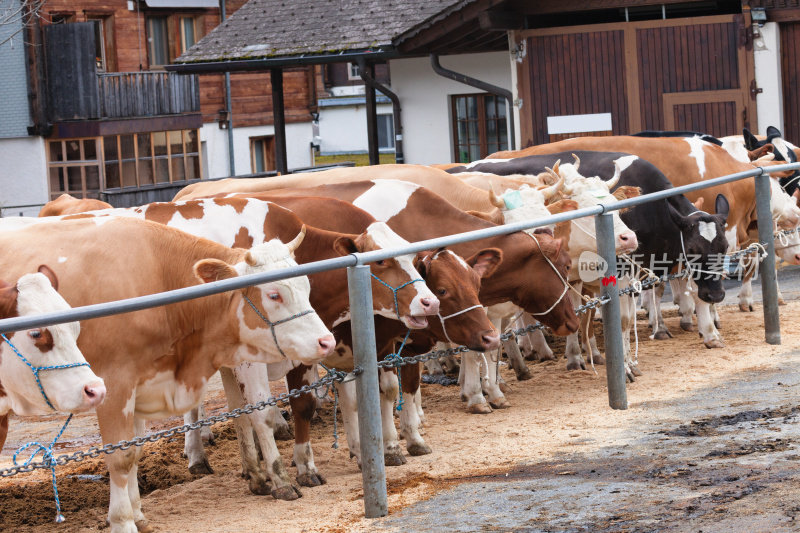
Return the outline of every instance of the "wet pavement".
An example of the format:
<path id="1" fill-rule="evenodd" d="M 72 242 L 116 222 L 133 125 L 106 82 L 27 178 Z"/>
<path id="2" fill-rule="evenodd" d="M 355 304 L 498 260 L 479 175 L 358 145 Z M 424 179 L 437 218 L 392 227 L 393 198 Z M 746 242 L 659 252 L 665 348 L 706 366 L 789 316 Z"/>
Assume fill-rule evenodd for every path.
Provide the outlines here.
<path id="1" fill-rule="evenodd" d="M 682 531 L 707 532 L 770 531 L 800 531 L 800 373 L 796 372 L 800 351 L 791 351 L 772 367 L 742 373 L 732 380 L 667 402 L 645 402 L 630 406 L 630 424 L 611 432 L 605 442 L 589 438 L 571 440 L 576 450 L 560 453 L 554 461 L 518 465 L 506 473 L 450 480 L 456 485 L 430 498 L 372 523 L 374 531 L 472 532 L 477 531 L 542 532 Z"/>

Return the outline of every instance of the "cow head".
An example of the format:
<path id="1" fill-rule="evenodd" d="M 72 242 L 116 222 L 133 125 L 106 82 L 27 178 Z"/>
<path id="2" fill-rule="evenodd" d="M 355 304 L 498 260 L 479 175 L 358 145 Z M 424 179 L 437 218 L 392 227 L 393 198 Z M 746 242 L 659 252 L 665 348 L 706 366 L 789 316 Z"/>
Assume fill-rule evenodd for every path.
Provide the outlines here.
<path id="1" fill-rule="evenodd" d="M 422 252 L 418 254 L 417 269 L 439 299 L 440 307 L 438 318 L 430 321 L 429 330 L 441 341 L 464 345 L 475 351 L 483 351 L 495 349 L 500 346 L 499 334 L 490 321 L 480 303 L 478 295 L 482 278 L 491 276 L 502 261 L 502 251 L 495 248 L 487 248 L 476 253 L 466 261 L 450 250 L 442 249 L 435 252 Z"/>
<path id="2" fill-rule="evenodd" d="M 668 211 L 673 222 L 679 227 L 683 240 L 683 252 L 691 265 L 707 272 L 721 272 L 721 261 L 727 250 L 728 244 L 725 234 L 725 226 L 729 208 L 728 202 L 724 195 L 719 194 L 716 199 L 715 208 L 716 214 L 712 215 L 703 211 L 696 211 L 688 215 L 681 215 L 668 201 Z M 704 301 L 710 303 L 718 303 L 725 297 L 725 290 L 722 284 L 722 276 L 704 273 L 697 273 L 693 278 L 698 287 L 698 296 Z"/>
<path id="3" fill-rule="evenodd" d="M 235 299 L 231 318 L 238 326 L 240 342 L 253 349 L 239 351 L 245 359 L 250 359 L 256 362 L 272 363 L 290 359 L 310 364 L 318 361 L 331 353 L 335 345 L 334 337 L 311 307 L 309 300 L 310 284 L 306 275 L 246 288 L 239 291 L 240 297 Z M 297 266 L 292 254 L 305 236 L 305 226 L 297 237 L 286 245 L 276 238 L 242 252 L 244 260 L 232 266 L 218 259 L 203 259 L 194 265 L 195 276 L 204 283 L 283 268 Z M 286 320 L 272 327 L 264 318 L 273 324 Z"/>
<path id="4" fill-rule="evenodd" d="M 373 302 L 373 307 L 376 313 L 391 319 L 399 319 L 410 329 L 420 329 L 428 326 L 427 315 L 436 315 L 439 309 L 439 301 L 423 281 L 416 282 L 420 277 L 413 264 L 415 257 L 412 253 L 371 263 Z M 353 253 L 406 246 L 410 243 L 398 235 L 384 222 L 374 222 L 368 227 L 366 232 L 354 239 L 349 237 L 341 237 L 335 244 L 336 251 L 343 255 Z"/>
<path id="5" fill-rule="evenodd" d="M 620 179 L 621 171 L 619 164 L 615 161 L 615 174 L 609 181 L 605 181 L 598 177 L 575 177 L 567 182 L 564 188 L 565 194 L 577 203 L 579 208 L 585 208 L 600 204 L 608 205 L 627 198 L 638 196 L 640 190 L 636 187 L 620 186 L 612 194 L 610 190 L 615 187 Z M 575 258 L 585 251 L 597 251 L 597 245 L 593 220 L 589 218 L 574 220 L 569 245 L 570 254 Z M 612 211 L 612 218 L 614 227 L 615 245 L 617 254 L 633 252 L 638 246 L 638 241 L 636 235 L 622 220 L 617 211 Z"/>
<path id="6" fill-rule="evenodd" d="M 560 178 L 557 182 L 552 185 L 540 188 L 533 188 L 525 184 L 519 190 L 507 190 L 499 199 L 491 189 L 488 196 L 493 205 L 502 211 L 503 223 L 510 223 L 540 219 L 552 215 L 546 204 L 554 200 L 564 184 L 564 179 Z M 551 233 L 556 229 L 554 224 L 541 227 Z"/>
<path id="7" fill-rule="evenodd" d="M 57 325 L 6 334 L 7 338 L 34 367 L 43 367 L 87 363 L 76 343 L 81 328 L 78 322 Z M 69 310 L 69 304 L 57 293 L 57 277 L 47 266 L 41 266 L 38 273 L 21 276 L 15 287 L 0 281 L 0 317 L 6 318 Z M 41 387 L 55 410 L 65 412 L 80 412 L 96 407 L 103 401 L 106 391 L 103 381 L 86 366 L 39 371 Z M 12 411 L 22 415 L 39 415 L 53 413 L 40 390 L 32 371 L 4 340 L 0 340 L 0 412 Z"/>
<path id="8" fill-rule="evenodd" d="M 524 242 L 524 261 L 516 271 L 519 278 L 515 280 L 515 297 L 512 302 L 534 316 L 538 320 L 552 329 L 556 335 L 564 336 L 577 331 L 579 324 L 570 300 L 566 293 L 567 289 L 565 285 L 572 263 L 569 255 L 564 248 L 562 240 L 554 238 L 546 234 L 527 233 L 528 237 Z"/>
<path id="9" fill-rule="evenodd" d="M 796 153 L 793 146 L 783 139 L 781 131 L 771 125 L 767 129 L 767 136 L 765 140 L 758 140 L 746 127 L 743 131 L 743 135 L 746 149 L 752 151 L 768 144 L 772 144 L 775 157 L 775 161 L 793 163 L 798 161 Z M 788 195 L 792 195 L 798 188 L 798 181 L 800 181 L 800 171 L 792 171 L 783 176 L 779 176 L 781 185 Z"/>
<path id="10" fill-rule="evenodd" d="M 796 265 L 800 264 L 800 230 L 795 230 L 787 235 L 779 234 L 775 243 L 775 249 L 776 253 L 780 259 L 789 264 Z"/>

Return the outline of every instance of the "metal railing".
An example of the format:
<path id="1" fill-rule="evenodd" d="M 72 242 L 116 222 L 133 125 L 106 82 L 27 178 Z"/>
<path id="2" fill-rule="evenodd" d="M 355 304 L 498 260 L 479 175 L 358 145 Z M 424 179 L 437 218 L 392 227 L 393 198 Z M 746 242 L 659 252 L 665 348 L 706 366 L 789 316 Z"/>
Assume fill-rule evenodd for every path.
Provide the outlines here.
<path id="1" fill-rule="evenodd" d="M 144 296 L 74 308 L 67 311 L 0 320 L 0 332 L 9 332 L 141 310 L 274 281 L 347 267 L 353 342 L 354 364 L 367 379 L 357 379 L 358 410 L 364 491 L 365 516 L 369 518 L 384 516 L 388 513 L 377 373 L 378 366 L 374 331 L 370 270 L 365 264 L 393 257 L 512 233 L 594 215 L 599 254 L 608 264 L 610 273 L 617 271 L 611 212 L 640 205 L 685 193 L 754 177 L 759 237 L 759 241 L 766 246 L 766 258 L 760 263 L 766 342 L 780 345 L 780 335 L 772 217 L 770 207 L 770 192 L 769 173 L 800 169 L 800 162 L 751 170 L 619 201 L 609 205 L 598 205 L 534 220 L 509 224 L 411 243 L 406 246 L 351 254 L 346 256 Z M 610 407 L 617 409 L 627 409 L 625 371 L 619 305 L 619 291 L 614 283 L 603 287 L 602 298 L 607 301 L 603 320 Z"/>

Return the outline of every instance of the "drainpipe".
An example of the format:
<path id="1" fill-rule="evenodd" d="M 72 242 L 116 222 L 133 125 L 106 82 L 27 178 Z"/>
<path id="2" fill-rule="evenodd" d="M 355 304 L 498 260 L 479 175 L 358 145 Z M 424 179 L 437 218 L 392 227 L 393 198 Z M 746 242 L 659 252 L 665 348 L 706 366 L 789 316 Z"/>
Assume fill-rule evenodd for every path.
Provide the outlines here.
<path id="1" fill-rule="evenodd" d="M 393 109 L 393 115 L 395 134 L 395 160 L 396 164 L 403 164 L 404 162 L 402 127 L 401 107 L 399 97 L 389 89 L 375 80 L 370 74 L 368 69 L 359 67 L 361 77 L 365 84 L 377 90 L 388 97 L 392 101 Z"/>
<path id="2" fill-rule="evenodd" d="M 234 150 L 233 127 L 232 105 L 231 98 L 231 83 L 230 72 L 224 72 L 225 86 L 225 106 L 227 117 L 227 136 L 228 144 L 229 166 L 229 172 L 230 176 L 235 176 L 235 157 Z M 226 0 L 220 0 L 220 13 L 221 23 L 226 20 Z"/>
<path id="3" fill-rule="evenodd" d="M 477 88 L 506 99 L 508 105 L 507 114 L 509 129 L 509 144 L 511 150 L 516 150 L 515 129 L 513 110 L 513 97 L 511 92 L 505 89 L 454 71 L 442 67 L 439 62 L 439 58 L 437 54 L 430 54 L 432 69 L 439 75 L 457 82 Z"/>

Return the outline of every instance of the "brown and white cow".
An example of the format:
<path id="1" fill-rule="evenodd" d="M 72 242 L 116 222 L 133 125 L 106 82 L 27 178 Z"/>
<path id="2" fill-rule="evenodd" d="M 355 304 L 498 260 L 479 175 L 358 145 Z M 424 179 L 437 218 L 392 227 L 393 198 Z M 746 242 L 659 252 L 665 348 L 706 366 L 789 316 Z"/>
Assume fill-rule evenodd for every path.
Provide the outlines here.
<path id="1" fill-rule="evenodd" d="M 102 379 L 93 373 L 76 343 L 80 330 L 80 324 L 75 322 L 45 327 L 5 333 L 6 340 L 0 338 L 0 451 L 6 439 L 9 415 L 39 415 L 50 414 L 55 411 L 70 413 L 82 412 L 97 407 L 105 398 L 106 390 Z M 69 310 L 69 306 L 57 290 L 59 280 L 49 267 L 41 264 L 37 273 L 24 275 L 13 285 L 0 280 L 0 319 Z M 33 371 L 16 352 L 36 368 L 57 366 L 82 365 L 39 371 L 39 386 Z"/>
<path id="2" fill-rule="evenodd" d="M 109 392 L 97 411 L 103 443 L 112 443 L 143 434 L 146 420 L 186 412 L 202 399 L 209 379 L 221 366 L 234 366 L 245 361 L 276 362 L 291 357 L 311 364 L 328 354 L 333 347 L 332 336 L 316 314 L 302 314 L 310 308 L 308 278 L 300 277 L 121 315 L 85 321 L 78 344 L 94 371 L 104 379 Z M 61 281 L 63 298 L 74 306 L 134 297 L 237 276 L 296 265 L 291 253 L 302 240 L 302 233 L 287 245 L 276 239 L 247 250 L 235 250 L 162 225 L 146 221 L 107 217 L 72 220 L 52 220 L 5 232 L 5 219 L 0 222 L 0 247 L 7 252 L 0 260 L 0 270 L 14 276 L 31 270 L 43 261 L 53 266 Z M 117 451 L 107 457 L 111 494 L 108 518 L 113 533 L 150 529 L 141 508 L 136 473 L 141 447 Z M 273 334 L 258 312 L 273 322 L 292 317 L 290 321 L 276 326 Z"/>
<path id="3" fill-rule="evenodd" d="M 89 211 L 112 208 L 111 204 L 95 199 L 79 199 L 65 193 L 61 195 L 56 199 L 49 202 L 43 206 L 38 215 L 39 217 L 58 216 L 82 213 Z"/>

